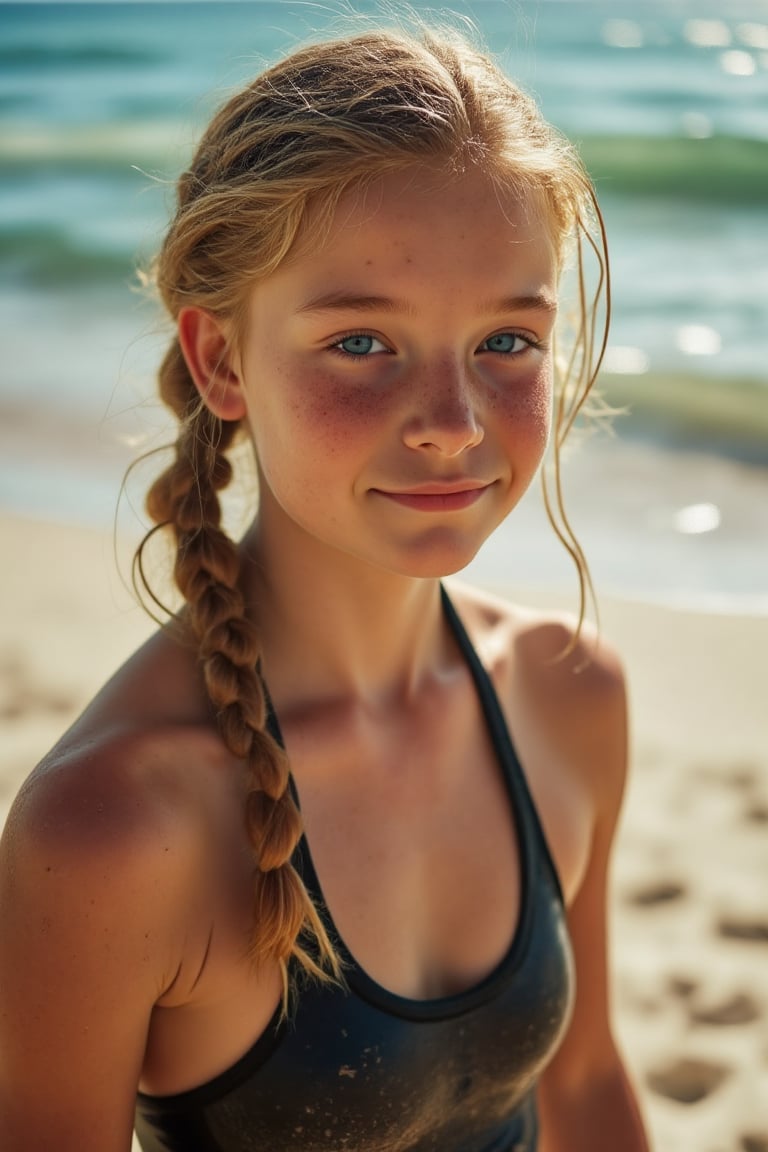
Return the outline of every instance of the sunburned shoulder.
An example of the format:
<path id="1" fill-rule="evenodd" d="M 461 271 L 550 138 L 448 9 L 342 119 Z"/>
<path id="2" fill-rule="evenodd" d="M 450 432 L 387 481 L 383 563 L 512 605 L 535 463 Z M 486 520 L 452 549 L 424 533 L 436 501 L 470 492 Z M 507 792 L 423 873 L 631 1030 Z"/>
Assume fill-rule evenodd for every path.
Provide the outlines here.
<path id="1" fill-rule="evenodd" d="M 171 885 L 192 870 L 209 820 L 210 796 L 200 782 L 213 777 L 226 754 L 214 734 L 203 728 L 167 725 L 127 732 L 116 731 L 62 742 L 36 767 L 15 798 L 3 835 L 3 867 L 42 869 L 70 878 L 74 889 L 87 875 L 91 889 L 102 879 L 114 897 L 151 875 L 163 875 Z"/>
<path id="2" fill-rule="evenodd" d="M 16 798 L 0 842 L 0 915 L 5 933 L 0 953 L 0 998 L 13 994 L 29 1000 L 38 986 L 46 987 L 44 1002 L 66 1032 L 72 1025 L 62 989 L 97 1019 L 120 989 L 120 1019 L 127 1028 L 148 1017 L 154 1003 L 189 999 L 204 961 L 216 908 L 211 850 L 232 832 L 222 826 L 220 811 L 227 808 L 204 783 L 206 774 L 212 778 L 215 746 L 207 732 L 187 732 L 175 726 L 69 742 L 53 751 L 31 775 Z M 207 758 L 208 769 L 194 769 Z"/>
<path id="3" fill-rule="evenodd" d="M 531 747 L 547 749 L 546 761 L 557 766 L 563 782 L 573 782 L 590 797 L 589 805 L 618 805 L 626 781 L 628 732 L 626 683 L 621 660 L 610 644 L 587 622 L 580 629 L 575 615 L 531 609 L 459 583 L 450 583 L 450 593 L 485 667 L 491 674 L 513 730 Z"/>
<path id="4" fill-rule="evenodd" d="M 514 664 L 518 673 L 547 681 L 552 689 L 558 684 L 571 687 L 577 695 L 623 690 L 624 674 L 619 654 L 589 621 L 578 622 L 576 615 L 565 611 L 545 610 L 522 605 L 495 594 L 458 581 L 451 581 L 448 587 L 453 601 L 480 650 L 483 661 L 489 669 L 498 668 L 500 664 Z"/>

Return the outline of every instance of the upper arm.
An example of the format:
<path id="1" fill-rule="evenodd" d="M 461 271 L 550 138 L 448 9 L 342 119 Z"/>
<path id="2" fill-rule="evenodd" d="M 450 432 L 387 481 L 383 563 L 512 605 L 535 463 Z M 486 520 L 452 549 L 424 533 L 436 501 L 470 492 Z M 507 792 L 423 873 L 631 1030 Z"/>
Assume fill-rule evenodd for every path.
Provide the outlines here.
<path id="1" fill-rule="evenodd" d="M 573 756 L 572 769 L 586 801 L 585 808 L 589 816 L 589 851 L 581 880 L 566 912 L 573 951 L 576 982 L 576 993 L 572 1017 L 565 1038 L 541 1081 L 540 1097 L 545 1124 L 547 1110 L 563 1110 L 563 1101 L 583 1101 L 592 1093 L 600 1097 L 608 1084 L 616 1084 L 621 1095 L 626 1091 L 624 1073 L 614 1040 L 611 1019 L 608 916 L 610 865 L 625 787 L 628 767 L 628 731 L 626 689 L 623 671 L 614 654 L 602 647 L 579 675 L 586 677 L 574 695 L 573 708 L 564 709 Z"/>
<path id="2" fill-rule="evenodd" d="M 603 649 L 580 675 L 585 677 L 584 689 L 579 690 L 569 723 L 573 767 L 581 792 L 586 798 L 586 810 L 590 815 L 590 847 L 583 876 L 568 909 L 568 921 L 577 979 L 576 1001 L 569 1030 L 554 1064 L 554 1075 L 564 1077 L 580 1076 L 589 1067 L 593 1074 L 615 1058 L 610 1026 L 608 889 L 611 859 L 628 770 L 628 712 L 623 671 L 614 654 Z"/>
<path id="3" fill-rule="evenodd" d="M 90 1152 L 126 1152 L 130 1148 L 134 1105 L 152 1006 L 174 972 L 176 941 L 164 919 L 178 887 L 169 827 L 156 806 L 143 804 L 133 788 L 95 782 L 91 771 L 51 769 L 20 793 L 5 829 L 0 849 L 0 1144 L 5 1152 Z"/>

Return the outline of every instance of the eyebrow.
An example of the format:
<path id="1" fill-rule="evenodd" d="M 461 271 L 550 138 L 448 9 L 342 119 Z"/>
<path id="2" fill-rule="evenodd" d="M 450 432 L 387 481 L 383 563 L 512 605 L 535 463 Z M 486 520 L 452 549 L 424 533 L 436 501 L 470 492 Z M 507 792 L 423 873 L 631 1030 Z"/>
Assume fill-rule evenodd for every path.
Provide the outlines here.
<path id="1" fill-rule="evenodd" d="M 366 312 L 379 312 L 393 314 L 412 314 L 413 310 L 407 302 L 383 296 L 356 294 L 344 291 L 332 291 L 311 299 L 297 309 L 297 314 L 308 314 L 343 311 Z M 504 297 L 498 300 L 481 301 L 478 306 L 478 312 L 485 315 L 514 312 L 533 311 L 551 314 L 557 311 L 557 302 L 550 294 L 542 292 L 530 295 Z"/>

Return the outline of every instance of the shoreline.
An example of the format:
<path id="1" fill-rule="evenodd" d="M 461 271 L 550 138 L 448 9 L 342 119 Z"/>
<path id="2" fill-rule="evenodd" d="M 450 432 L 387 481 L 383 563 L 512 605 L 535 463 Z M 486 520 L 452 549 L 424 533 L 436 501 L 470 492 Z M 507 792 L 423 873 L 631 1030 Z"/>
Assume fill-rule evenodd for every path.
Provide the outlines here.
<path id="1" fill-rule="evenodd" d="M 638 374 L 620 374 L 603 370 L 597 384 L 597 392 L 609 407 L 618 410 L 617 420 L 625 430 L 626 438 L 665 444 L 681 453 L 703 451 L 747 465 L 768 468 L 768 380 L 743 377 L 730 378 L 704 373 L 669 371 L 649 371 Z"/>
<path id="2" fill-rule="evenodd" d="M 621 653 L 628 674 L 631 706 L 632 771 L 616 848 L 611 893 L 616 1031 L 647 1118 L 654 1149 L 696 1152 L 717 1148 L 768 1148 L 768 1075 L 764 1039 L 768 1018 L 768 837 L 768 724 L 764 712 L 764 667 L 768 641 L 768 616 L 700 614 L 601 596 L 602 631 Z M 0 759 L 0 816 L 2 820 L 23 778 L 66 728 L 99 686 L 155 627 L 116 574 L 112 535 L 103 529 L 48 524 L 0 512 L 0 532 L 9 562 L 0 570 L 0 719 L 3 731 Z M 568 596 L 478 580 L 497 592 L 537 607 L 571 607 Z"/>

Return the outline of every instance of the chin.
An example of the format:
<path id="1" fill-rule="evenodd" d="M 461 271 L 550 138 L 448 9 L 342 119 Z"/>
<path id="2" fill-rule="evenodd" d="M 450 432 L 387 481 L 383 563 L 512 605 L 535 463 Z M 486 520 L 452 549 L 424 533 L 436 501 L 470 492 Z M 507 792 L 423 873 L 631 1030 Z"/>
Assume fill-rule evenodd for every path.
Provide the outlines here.
<path id="1" fill-rule="evenodd" d="M 431 541 L 428 545 L 423 543 L 408 550 L 406 554 L 401 553 L 399 560 L 385 566 L 403 576 L 426 579 L 442 578 L 452 575 L 467 567 L 476 556 L 485 541 L 485 537 L 479 541 L 473 541 L 471 545 Z"/>

